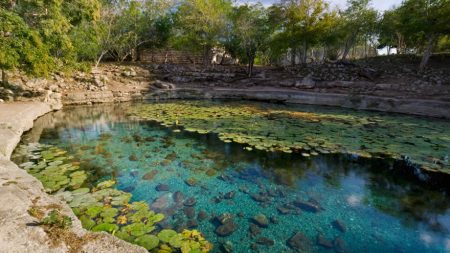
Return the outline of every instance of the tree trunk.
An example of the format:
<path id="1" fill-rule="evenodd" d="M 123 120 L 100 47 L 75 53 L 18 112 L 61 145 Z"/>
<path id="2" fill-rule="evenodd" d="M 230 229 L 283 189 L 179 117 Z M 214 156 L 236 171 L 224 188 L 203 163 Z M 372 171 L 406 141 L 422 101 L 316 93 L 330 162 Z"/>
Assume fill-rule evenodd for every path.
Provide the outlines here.
<path id="1" fill-rule="evenodd" d="M 294 66 L 295 66 L 296 62 L 296 50 L 293 46 L 291 49 L 291 65 Z"/>
<path id="2" fill-rule="evenodd" d="M 435 41 L 435 35 L 431 35 L 428 37 L 428 41 L 427 46 L 424 53 L 419 67 L 419 71 L 423 71 L 425 68 L 427 64 L 432 53 L 433 48 Z"/>
<path id="3" fill-rule="evenodd" d="M 302 63 L 305 64 L 307 63 L 307 56 L 308 48 L 308 44 L 305 40 L 303 43 L 302 61 Z"/>
<path id="4" fill-rule="evenodd" d="M 7 73 L 3 68 L 1 71 L 2 77 L 1 81 L 2 80 L 1 84 L 2 82 L 2 85 L 7 85 L 8 83 L 8 78 Z"/>
<path id="5" fill-rule="evenodd" d="M 107 52 L 108 51 L 103 51 L 99 57 L 96 62 L 95 68 L 97 68 L 103 57 Z"/>
<path id="6" fill-rule="evenodd" d="M 253 72 L 253 68 L 254 64 L 255 54 L 251 53 L 247 53 L 248 61 L 248 71 L 247 71 L 249 79 L 251 77 L 252 77 Z"/>
<path id="7" fill-rule="evenodd" d="M 203 59 L 203 64 L 205 68 L 209 66 L 210 62 L 209 56 L 210 52 L 210 48 L 208 46 L 204 46 Z"/>
<path id="8" fill-rule="evenodd" d="M 342 60 L 346 60 L 348 55 L 349 54 L 353 43 L 350 41 L 353 40 L 349 38 L 349 40 L 348 38 L 345 44 L 344 51 L 342 56 Z"/>

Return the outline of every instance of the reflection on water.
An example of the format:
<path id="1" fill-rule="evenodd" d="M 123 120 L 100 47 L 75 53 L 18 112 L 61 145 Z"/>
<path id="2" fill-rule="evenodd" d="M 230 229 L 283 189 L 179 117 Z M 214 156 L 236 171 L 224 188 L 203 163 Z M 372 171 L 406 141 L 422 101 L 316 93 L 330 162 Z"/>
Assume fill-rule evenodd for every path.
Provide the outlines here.
<path id="1" fill-rule="evenodd" d="M 419 180 L 404 163 L 389 160 L 364 159 L 347 155 L 322 155 L 306 158 L 296 154 L 269 153 L 261 151 L 245 151 L 241 145 L 221 142 L 214 134 L 204 135 L 175 131 L 150 122 L 130 121 L 123 111 L 132 104 L 110 106 L 74 107 L 41 118 L 34 129 L 24 139 L 45 143 L 54 144 L 69 151 L 73 155 L 96 170 L 96 181 L 115 177 L 118 181 L 117 188 L 133 194 L 133 200 L 146 200 L 154 210 L 164 212 L 168 217 L 163 226 L 180 230 L 187 227 L 200 229 L 215 246 L 214 251 L 219 252 L 232 248 L 234 252 L 290 252 L 294 251 L 335 252 L 450 252 L 450 217 L 447 178 L 441 177 L 429 179 L 442 182 L 435 185 Z"/>

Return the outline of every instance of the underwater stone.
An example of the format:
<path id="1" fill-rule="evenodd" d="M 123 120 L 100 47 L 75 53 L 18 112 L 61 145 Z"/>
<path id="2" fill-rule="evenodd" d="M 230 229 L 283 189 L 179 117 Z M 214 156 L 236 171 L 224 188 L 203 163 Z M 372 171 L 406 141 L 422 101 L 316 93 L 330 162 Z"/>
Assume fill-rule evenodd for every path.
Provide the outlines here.
<path id="1" fill-rule="evenodd" d="M 224 195 L 225 200 L 226 199 L 233 199 L 236 193 L 235 191 L 231 191 L 227 193 Z"/>
<path id="2" fill-rule="evenodd" d="M 254 201 L 259 202 L 269 202 L 272 200 L 269 197 L 262 194 L 251 194 L 250 196 Z"/>
<path id="3" fill-rule="evenodd" d="M 129 156 L 129 160 L 132 161 L 138 161 L 138 159 L 136 155 L 134 154 L 133 154 Z"/>
<path id="4" fill-rule="evenodd" d="M 232 221 L 233 217 L 233 215 L 229 213 L 225 213 L 215 217 L 216 220 L 221 224 L 222 224 L 222 225 L 227 223 L 228 222 Z"/>
<path id="5" fill-rule="evenodd" d="M 298 252 L 311 252 L 311 243 L 309 239 L 306 235 L 301 232 L 297 232 L 287 241 L 287 245 L 294 250 Z"/>
<path id="6" fill-rule="evenodd" d="M 256 243 L 261 244 L 259 245 L 269 246 L 273 246 L 275 244 L 274 240 L 271 239 L 266 237 L 261 237 L 256 239 Z"/>
<path id="7" fill-rule="evenodd" d="M 254 237 L 260 234 L 261 233 L 261 229 L 258 225 L 251 223 L 249 228 L 250 234 L 253 238 Z"/>
<path id="8" fill-rule="evenodd" d="M 170 189 L 169 185 L 165 184 L 158 184 L 155 189 L 158 191 L 169 191 Z"/>
<path id="9" fill-rule="evenodd" d="M 185 197 L 183 193 L 179 191 L 176 191 L 173 195 L 173 200 L 177 203 L 179 203 L 183 202 L 183 201 Z"/>
<path id="10" fill-rule="evenodd" d="M 206 175 L 211 177 L 216 175 L 217 173 L 217 171 L 213 169 L 208 169 L 205 173 Z"/>
<path id="11" fill-rule="evenodd" d="M 230 253 L 234 251 L 233 250 L 234 247 L 231 241 L 227 241 L 225 242 L 221 245 L 221 249 L 226 253 Z"/>
<path id="12" fill-rule="evenodd" d="M 197 219 L 200 221 L 202 221 L 208 218 L 208 213 L 204 210 L 200 210 L 197 216 Z"/>
<path id="13" fill-rule="evenodd" d="M 195 217 L 195 208 L 188 206 L 183 209 L 184 213 L 186 216 L 187 217 L 191 219 L 191 218 Z"/>
<path id="14" fill-rule="evenodd" d="M 253 222 L 257 225 L 264 228 L 268 227 L 269 223 L 269 221 L 267 217 L 263 214 L 259 214 L 255 216 L 252 219 Z"/>
<path id="15" fill-rule="evenodd" d="M 186 206 L 192 206 L 196 205 L 197 202 L 195 198 L 193 197 L 188 198 L 186 201 L 185 200 L 183 204 Z"/>
<path id="16" fill-rule="evenodd" d="M 333 244 L 333 242 L 325 238 L 324 235 L 320 234 L 318 234 L 316 241 L 317 245 L 323 247 L 327 249 L 330 249 L 334 247 Z"/>
<path id="17" fill-rule="evenodd" d="M 337 219 L 333 221 L 332 224 L 333 227 L 341 232 L 345 233 L 347 230 L 347 228 L 344 222 L 338 219 Z"/>
<path id="18" fill-rule="evenodd" d="M 157 170 L 153 170 L 145 174 L 144 175 L 142 178 L 142 179 L 147 180 L 152 180 L 156 175 L 157 173 L 158 175 L 158 171 Z"/>
<path id="19" fill-rule="evenodd" d="M 187 185 L 192 187 L 197 185 L 197 180 L 193 178 L 188 178 L 190 179 L 186 179 L 185 182 Z"/>
<path id="20" fill-rule="evenodd" d="M 186 226 L 191 229 L 191 228 L 195 228 L 198 227 L 198 222 L 196 220 L 192 219 L 191 219 L 187 221 Z"/>
<path id="21" fill-rule="evenodd" d="M 300 208 L 305 211 L 316 213 L 322 210 L 322 208 L 316 203 L 312 203 L 314 202 L 308 201 L 297 200 L 293 202 L 294 205 Z"/>
<path id="22" fill-rule="evenodd" d="M 346 246 L 344 240 L 340 237 L 336 237 L 334 241 L 333 242 L 333 246 L 336 253 L 343 253 L 347 252 Z"/>
<path id="23" fill-rule="evenodd" d="M 231 235 L 232 233 L 236 231 L 237 227 L 237 226 L 233 221 L 229 221 L 224 224 L 217 227 L 215 231 L 215 232 L 218 236 L 222 236 L 223 237 Z"/>

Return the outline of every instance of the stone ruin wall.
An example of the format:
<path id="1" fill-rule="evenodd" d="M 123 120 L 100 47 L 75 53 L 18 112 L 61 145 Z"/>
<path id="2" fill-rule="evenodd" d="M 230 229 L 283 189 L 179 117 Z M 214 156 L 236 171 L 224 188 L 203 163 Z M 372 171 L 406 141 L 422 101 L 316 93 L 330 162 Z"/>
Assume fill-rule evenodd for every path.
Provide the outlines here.
<path id="1" fill-rule="evenodd" d="M 162 49 L 158 50 L 149 50 L 147 49 L 140 52 L 140 59 L 142 62 L 146 62 L 158 64 L 162 64 L 166 63 L 173 64 L 203 64 L 203 59 L 202 54 L 184 51 L 180 51 L 171 49 L 166 50 Z"/>

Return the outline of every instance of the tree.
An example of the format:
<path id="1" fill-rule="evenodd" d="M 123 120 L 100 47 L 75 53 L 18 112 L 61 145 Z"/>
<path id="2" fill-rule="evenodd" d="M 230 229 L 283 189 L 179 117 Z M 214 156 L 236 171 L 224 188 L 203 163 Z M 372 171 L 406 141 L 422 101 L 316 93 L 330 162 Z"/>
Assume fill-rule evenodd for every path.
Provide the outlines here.
<path id="1" fill-rule="evenodd" d="M 264 8 L 261 4 L 256 5 L 242 5 L 234 8 L 231 17 L 233 25 L 232 32 L 236 41 L 235 46 L 242 50 L 237 50 L 237 52 L 241 52 L 245 54 L 246 61 L 248 65 L 248 76 L 251 77 L 253 72 L 253 68 L 257 52 L 262 50 L 267 44 L 268 39 L 270 35 L 270 29 L 268 25 L 268 21 L 266 12 Z M 237 56 L 243 57 L 238 54 Z"/>
<path id="2" fill-rule="evenodd" d="M 48 55 L 48 50 L 42 42 L 38 34 L 30 29 L 20 16 L 10 11 L 0 8 L 0 67 L 2 74 L 2 83 L 7 84 L 8 80 L 6 71 L 18 68 L 25 69 L 28 73 L 41 76 L 46 76 L 53 66 L 52 61 Z"/>
<path id="3" fill-rule="evenodd" d="M 203 51 L 203 62 L 206 67 L 209 63 L 210 53 L 211 49 L 220 44 L 221 39 L 223 39 L 224 32 L 228 23 L 227 18 L 231 10 L 231 2 L 228 0 L 185 0 L 180 5 L 176 14 L 176 27 L 178 28 L 175 32 L 174 45 L 190 48 L 195 51 Z"/>
<path id="4" fill-rule="evenodd" d="M 368 36 L 374 31 L 375 24 L 377 23 L 377 18 L 378 14 L 375 10 L 369 7 L 370 0 L 348 0 L 348 7 L 342 14 L 344 19 L 344 23 L 342 28 L 345 35 L 344 48 L 342 56 L 342 60 L 346 60 L 351 48 L 362 38 L 366 41 Z"/>
<path id="5" fill-rule="evenodd" d="M 332 26 L 336 16 L 336 12 L 330 12 L 328 8 L 328 4 L 322 0 L 288 0 L 282 1 L 279 6 L 271 9 L 272 20 L 278 20 L 282 22 L 277 32 L 274 37 L 274 43 L 276 47 L 284 47 L 285 52 L 289 49 L 291 52 L 291 62 L 294 66 L 297 49 L 301 49 L 300 59 L 302 63 L 307 63 L 308 50 L 315 45 L 320 44 L 321 40 L 326 36 L 325 34 L 330 31 L 330 27 Z M 276 17 L 276 15 L 280 15 L 280 17 Z"/>
<path id="6" fill-rule="evenodd" d="M 450 33 L 450 4 L 448 0 L 406 0 L 399 8 L 399 13 L 403 32 L 412 40 L 416 40 L 415 45 L 423 45 L 422 48 L 423 54 L 419 69 L 421 71 L 425 68 L 432 53 L 435 45 L 439 38 L 442 36 Z"/>

